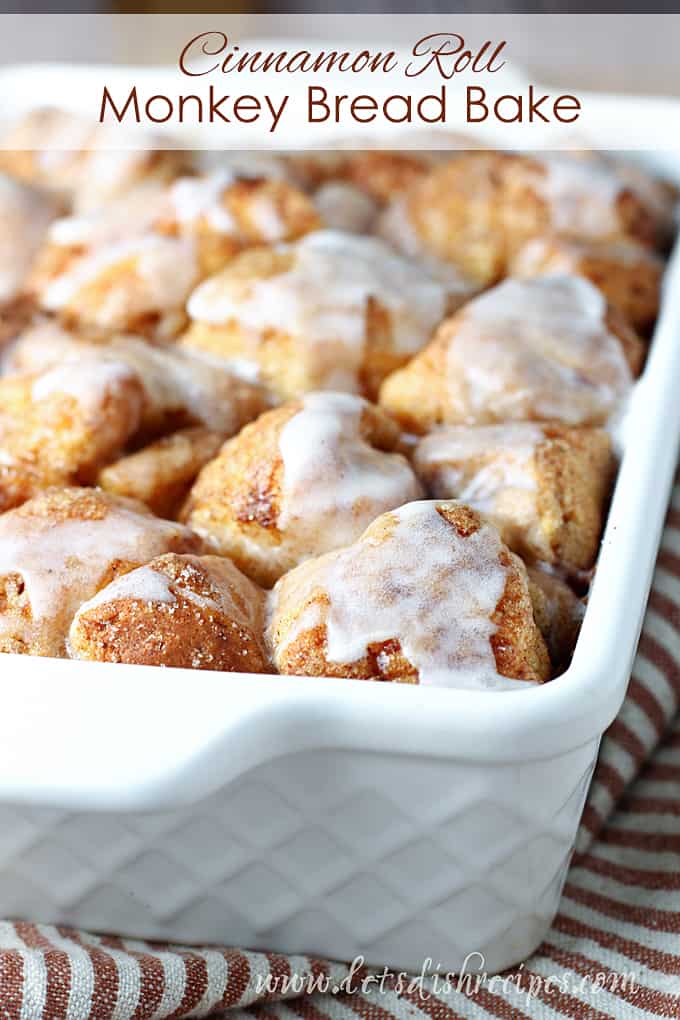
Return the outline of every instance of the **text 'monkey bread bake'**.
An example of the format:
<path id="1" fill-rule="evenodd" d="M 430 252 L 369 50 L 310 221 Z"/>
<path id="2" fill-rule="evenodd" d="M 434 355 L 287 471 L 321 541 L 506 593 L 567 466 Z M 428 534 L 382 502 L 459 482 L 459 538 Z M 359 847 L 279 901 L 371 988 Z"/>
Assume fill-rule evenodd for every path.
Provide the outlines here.
<path id="1" fill-rule="evenodd" d="M 258 153 L 213 154 L 209 169 L 192 153 L 162 150 L 153 139 L 143 151 L 109 152 L 106 132 L 63 111 L 39 110 L 14 127 L 0 156 L 0 651 L 101 662 L 522 691 L 567 671 L 596 568 L 626 410 L 656 321 L 677 196 L 669 185 L 602 153 L 524 154 L 466 150 L 460 139 L 450 139 L 449 151 L 339 151 L 264 157 Z"/>

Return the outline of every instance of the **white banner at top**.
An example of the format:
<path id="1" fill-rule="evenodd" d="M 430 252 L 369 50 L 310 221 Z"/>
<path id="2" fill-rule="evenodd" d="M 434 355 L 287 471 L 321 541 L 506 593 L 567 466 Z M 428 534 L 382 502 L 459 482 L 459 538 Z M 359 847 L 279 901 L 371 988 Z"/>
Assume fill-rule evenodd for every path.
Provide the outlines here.
<path id="1" fill-rule="evenodd" d="M 289 16 L 208 15 L 0 15 L 0 119 L 5 125 L 35 107 L 58 106 L 106 126 L 101 145 L 114 149 L 137 148 L 147 144 L 212 149 L 288 149 L 320 146 L 446 148 L 463 138 L 472 147 L 666 149 L 680 148 L 680 83 L 675 82 L 680 35 L 680 15 L 488 15 Z M 668 96 L 634 95 L 645 83 L 643 68 L 655 68 Z M 624 85 L 625 92 L 597 92 L 592 85 Z"/>

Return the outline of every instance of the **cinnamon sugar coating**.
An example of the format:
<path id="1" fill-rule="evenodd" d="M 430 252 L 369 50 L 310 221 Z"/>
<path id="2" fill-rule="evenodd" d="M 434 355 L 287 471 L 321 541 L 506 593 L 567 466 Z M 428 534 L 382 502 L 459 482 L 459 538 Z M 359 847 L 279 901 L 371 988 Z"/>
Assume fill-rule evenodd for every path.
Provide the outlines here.
<path id="1" fill-rule="evenodd" d="M 599 241 L 637 240 L 651 245 L 657 236 L 654 216 L 642 197 L 619 177 L 614 169 L 602 161 L 565 154 L 518 155 L 500 152 L 465 152 L 419 177 L 388 212 L 383 234 L 400 246 L 406 236 L 423 254 L 453 263 L 481 285 L 488 286 L 505 276 L 513 253 L 531 239 L 548 233 Z"/>
<path id="2" fill-rule="evenodd" d="M 229 560 L 217 557 L 167 554 L 117 578 L 80 607 L 70 628 L 68 646 L 70 657 L 79 659 L 250 673 L 267 672 L 270 668 L 264 642 L 264 593 L 240 573 Z"/>

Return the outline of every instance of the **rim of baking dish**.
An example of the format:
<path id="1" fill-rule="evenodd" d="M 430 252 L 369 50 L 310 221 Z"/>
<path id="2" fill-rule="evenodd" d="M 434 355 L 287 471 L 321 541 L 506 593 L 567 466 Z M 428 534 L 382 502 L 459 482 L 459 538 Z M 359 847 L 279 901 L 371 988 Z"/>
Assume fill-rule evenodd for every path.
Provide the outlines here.
<path id="1" fill-rule="evenodd" d="M 569 671 L 545 685 L 506 691 L 479 691 L 351 680 L 222 673 L 184 669 L 83 662 L 0 654 L 3 706 L 0 736 L 0 797 L 7 801 L 53 805 L 69 809 L 163 809 L 200 799 L 258 764 L 287 754 L 332 748 L 496 764 L 515 764 L 563 754 L 599 737 L 615 716 L 624 697 L 640 631 L 680 443 L 680 240 L 670 259 L 664 281 L 662 306 L 644 371 L 634 389 L 623 435 L 624 448 L 588 605 Z M 680 149 L 666 165 L 680 182 Z"/>

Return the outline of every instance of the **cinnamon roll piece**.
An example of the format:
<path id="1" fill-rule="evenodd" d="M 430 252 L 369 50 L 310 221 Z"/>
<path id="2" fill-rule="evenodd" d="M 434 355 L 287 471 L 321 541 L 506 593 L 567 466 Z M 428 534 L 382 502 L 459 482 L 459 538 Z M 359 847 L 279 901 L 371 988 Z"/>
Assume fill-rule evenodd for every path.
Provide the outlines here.
<path id="1" fill-rule="evenodd" d="M 533 239 L 518 251 L 511 260 L 509 275 L 523 277 L 562 274 L 576 274 L 584 277 L 597 287 L 611 306 L 618 309 L 629 323 L 643 336 L 650 333 L 659 311 L 661 285 L 665 267 L 662 257 L 637 242 L 599 243 L 581 242 L 555 237 Z"/>
<path id="2" fill-rule="evenodd" d="M 98 469 L 120 452 L 129 438 L 139 427 L 145 395 L 140 379 L 130 367 L 120 360 L 90 357 L 71 364 L 57 365 L 40 372 L 6 376 L 0 380 L 0 510 L 6 510 L 21 503 L 39 490 L 51 485 L 91 482 Z"/>
<path id="3" fill-rule="evenodd" d="M 189 426 L 200 425 L 229 437 L 269 406 L 267 395 L 263 389 L 238 375 L 223 361 L 186 349 L 153 346 L 134 336 L 121 335 L 110 337 L 82 335 L 48 320 L 38 322 L 22 333 L 9 353 L 6 364 L 8 372 L 37 372 L 58 365 L 70 365 L 84 358 L 124 363 L 137 375 L 143 386 L 145 395 L 137 439 L 141 443 Z"/>
<path id="4" fill-rule="evenodd" d="M 605 505 L 615 468 L 609 435 L 599 428 L 576 428 L 536 423 L 511 423 L 491 426 L 451 426 L 438 429 L 418 442 L 413 460 L 416 471 L 434 497 L 460 499 L 493 520 L 507 545 L 527 560 L 542 561 L 572 570 L 588 570 L 594 564 L 605 514 Z"/>
<path id="5" fill-rule="evenodd" d="M 116 577 L 167 552 L 200 552 L 200 540 L 187 527 L 153 517 L 141 504 L 118 498 L 94 489 L 56 488 L 42 493 L 20 507 L 0 515 L 0 651 L 37 655 L 65 657 L 66 639 L 73 617 L 80 606 Z"/>
<path id="6" fill-rule="evenodd" d="M 276 668 L 284 674 L 397 681 L 442 686 L 496 689 L 518 686 L 512 681 L 542 682 L 548 678 L 550 667 L 545 643 L 534 621 L 526 571 L 521 561 L 504 546 L 496 528 L 463 503 L 414 502 L 378 517 L 355 544 L 304 563 L 282 577 L 272 592 L 268 633 Z"/>
<path id="7" fill-rule="evenodd" d="M 182 330 L 186 322 L 185 307 L 187 299 L 200 279 L 200 268 L 195 248 L 189 240 L 150 233 L 104 244 L 91 250 L 48 244 L 37 259 L 28 284 L 39 308 L 58 317 L 67 327 L 93 329 L 109 332 L 132 332 L 156 341 L 170 341 Z"/>
<path id="8" fill-rule="evenodd" d="M 264 592 L 250 581 L 227 559 L 212 556 L 178 555 L 170 552 L 116 578 L 79 608 L 70 627 L 67 650 L 72 658 L 101 661 L 249 673 L 267 672 L 270 668 L 264 640 Z"/>
<path id="9" fill-rule="evenodd" d="M 510 421 L 558 421 L 572 425 L 603 424 L 619 411 L 641 366 L 645 346 L 618 311 L 608 307 L 600 292 L 589 282 L 578 276 L 549 276 L 525 280 L 508 280 L 475 299 L 442 324 L 432 342 L 407 365 L 384 381 L 379 401 L 407 430 L 421 434 L 440 424 L 488 424 Z"/>
<path id="10" fill-rule="evenodd" d="M 418 266 L 394 254 L 378 240 L 329 231 L 311 233 L 294 244 L 252 250 L 237 257 L 222 273 L 204 282 L 191 296 L 188 307 L 191 324 L 180 346 L 238 361 L 258 374 L 284 400 L 310 390 L 329 389 L 375 396 L 382 379 L 423 347 L 447 310 L 446 288 Z"/>
<path id="11" fill-rule="evenodd" d="M 141 501 L 159 516 L 170 518 L 175 517 L 201 469 L 216 456 L 224 441 L 224 435 L 200 426 L 177 431 L 117 460 L 101 470 L 97 477 L 97 484 L 106 491 Z"/>
<path id="12" fill-rule="evenodd" d="M 193 488 L 182 518 L 220 554 L 229 556 L 248 576 L 269 587 L 285 572 L 307 558 L 352 542 L 378 514 L 422 495 L 421 488 L 407 460 L 398 452 L 399 430 L 384 413 L 355 395 L 321 392 L 269 411 L 224 445 L 219 455 L 204 468 Z"/>
<path id="13" fill-rule="evenodd" d="M 454 265 L 482 286 L 490 286 L 507 273 L 511 255 L 530 239 L 548 234 L 556 234 L 574 239 L 606 242 L 634 240 L 650 245 L 656 240 L 656 228 L 653 214 L 640 195 L 630 187 L 605 162 L 563 154 L 518 155 L 499 152 L 470 152 L 459 155 L 421 177 L 387 209 L 379 233 L 409 255 L 419 253 Z"/>

